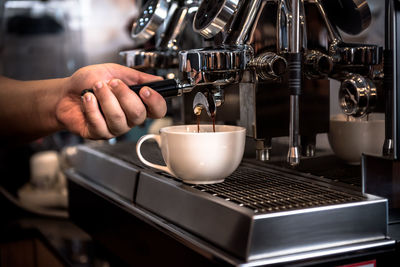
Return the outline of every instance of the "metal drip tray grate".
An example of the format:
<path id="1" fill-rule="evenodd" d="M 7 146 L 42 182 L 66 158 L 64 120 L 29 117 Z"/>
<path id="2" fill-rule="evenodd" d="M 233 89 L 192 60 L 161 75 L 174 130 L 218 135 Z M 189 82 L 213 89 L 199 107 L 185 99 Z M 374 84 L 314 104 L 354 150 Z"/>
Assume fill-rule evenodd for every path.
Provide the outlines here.
<path id="1" fill-rule="evenodd" d="M 113 198 L 119 196 L 116 200 L 122 201 L 135 212 L 146 213 L 149 217 L 162 218 L 162 223 L 167 225 L 168 229 L 180 229 L 236 257 L 246 261 L 289 254 L 296 252 L 300 253 L 314 251 L 316 247 L 329 248 L 337 246 L 357 245 L 368 240 L 385 240 L 387 233 L 387 200 L 359 192 L 310 175 L 283 170 L 277 167 L 260 166 L 245 162 L 222 183 L 210 185 L 199 185 L 191 186 L 143 167 L 137 158 L 133 144 L 117 145 L 102 149 L 80 146 L 70 160 L 74 167 L 74 172 L 83 176 L 75 180 L 92 188 L 105 188 L 103 192 Z M 155 158 L 150 147 L 142 150 L 150 157 Z M 76 179 L 71 175 L 70 180 Z"/>
<path id="2" fill-rule="evenodd" d="M 269 172 L 257 170 L 242 166 L 222 183 L 207 185 L 195 185 L 194 188 L 242 206 L 251 209 L 256 213 L 266 213 L 306 208 L 318 207 L 322 206 L 360 201 L 365 199 L 364 197 L 340 191 L 325 187 L 318 186 L 310 181 L 303 181 L 296 179 L 291 179 L 285 176 Z"/>

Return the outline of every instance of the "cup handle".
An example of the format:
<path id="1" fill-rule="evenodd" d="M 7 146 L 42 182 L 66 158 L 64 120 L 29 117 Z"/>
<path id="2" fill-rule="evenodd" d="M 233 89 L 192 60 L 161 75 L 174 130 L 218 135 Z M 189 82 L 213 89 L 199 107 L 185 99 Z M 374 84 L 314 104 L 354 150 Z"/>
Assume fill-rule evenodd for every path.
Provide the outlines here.
<path id="1" fill-rule="evenodd" d="M 149 134 L 141 137 L 138 141 L 136 145 L 136 152 L 141 162 L 148 166 L 165 172 L 175 177 L 177 176 L 166 166 L 164 166 L 152 163 L 146 160 L 142 155 L 140 151 L 141 146 L 146 140 L 153 139 L 157 142 L 159 147 L 161 147 L 161 140 L 160 135 L 154 134 Z"/>

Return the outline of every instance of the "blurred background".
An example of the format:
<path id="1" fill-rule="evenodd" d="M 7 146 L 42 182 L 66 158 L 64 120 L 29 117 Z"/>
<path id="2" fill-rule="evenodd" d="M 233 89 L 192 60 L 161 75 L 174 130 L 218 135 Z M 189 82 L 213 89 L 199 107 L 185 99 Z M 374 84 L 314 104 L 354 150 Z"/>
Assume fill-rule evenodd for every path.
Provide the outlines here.
<path id="1" fill-rule="evenodd" d="M 11 78 L 26 80 L 33 79 L 45 79 L 69 76 L 77 69 L 85 65 L 109 62 L 121 62 L 117 52 L 123 48 L 128 47 L 132 44 L 128 30 L 129 24 L 138 14 L 137 4 L 135 0 L 58 0 L 36 1 L 6 1 L 2 0 L 1 7 L 0 73 Z"/>
<path id="2" fill-rule="evenodd" d="M 101 63 L 118 63 L 123 64 L 118 52 L 132 47 L 132 40 L 130 36 L 130 28 L 133 20 L 137 17 L 141 3 L 134 0 L 36 0 L 29 1 L 10 0 L 0 0 L 0 75 L 19 80 L 35 80 L 56 78 L 69 76 L 82 66 Z M 20 195 L 22 186 L 32 180 L 34 164 L 41 164 L 49 170 L 54 169 L 53 165 L 61 165 L 59 154 L 62 149 L 86 141 L 68 132 L 61 132 L 35 141 L 30 144 L 9 147 L 6 140 L 2 140 L 2 145 L 0 151 L 0 185 L 13 195 Z M 61 198 L 54 200 L 56 204 L 64 207 L 66 196 L 56 192 Z M 35 189 L 43 185 L 41 196 L 45 195 L 43 181 L 35 185 Z M 142 134 L 144 127 L 137 127 L 138 135 Z M 64 181 L 55 181 L 63 187 Z M 50 187 L 54 192 L 55 183 Z"/>

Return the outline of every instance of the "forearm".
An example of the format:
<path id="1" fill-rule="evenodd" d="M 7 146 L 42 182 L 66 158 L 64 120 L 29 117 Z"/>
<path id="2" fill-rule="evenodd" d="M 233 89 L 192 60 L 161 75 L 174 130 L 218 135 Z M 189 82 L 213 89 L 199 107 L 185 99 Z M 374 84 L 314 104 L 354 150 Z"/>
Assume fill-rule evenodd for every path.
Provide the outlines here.
<path id="1" fill-rule="evenodd" d="M 24 141 L 32 140 L 39 137 L 47 135 L 62 129 L 63 127 L 58 121 L 56 117 L 56 106 L 61 97 L 64 93 L 64 86 L 66 79 L 57 79 L 34 81 L 18 81 L 10 79 L 4 77 L 0 77 L 0 132 L 3 137 L 11 137 L 15 140 Z"/>
<path id="2" fill-rule="evenodd" d="M 147 116 L 159 118 L 165 115 L 166 109 L 166 104 L 162 96 L 149 88 L 142 88 L 140 97 L 129 89 L 127 84 L 138 84 L 159 79 L 158 77 L 144 73 L 116 64 L 102 64 L 84 67 L 78 70 L 71 76 L 66 78 L 35 81 L 18 81 L 5 78 L 0 76 L 0 135 L 3 140 L 15 142 L 16 141 L 25 142 L 65 129 L 84 138 L 95 139 L 107 139 L 127 132 L 131 127 L 141 124 Z M 94 93 L 89 93 L 81 98 L 81 91 L 88 88 L 92 88 Z"/>

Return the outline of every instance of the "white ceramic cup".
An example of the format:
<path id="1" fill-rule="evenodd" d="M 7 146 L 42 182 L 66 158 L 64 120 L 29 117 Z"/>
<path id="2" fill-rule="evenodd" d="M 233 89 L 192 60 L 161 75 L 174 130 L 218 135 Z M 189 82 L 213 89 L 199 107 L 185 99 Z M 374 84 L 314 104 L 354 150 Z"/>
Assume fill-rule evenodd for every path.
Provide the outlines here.
<path id="1" fill-rule="evenodd" d="M 228 176 L 236 170 L 242 159 L 244 151 L 246 131 L 244 127 L 224 125 L 215 125 L 216 132 L 213 132 L 213 125 L 200 125 L 200 133 L 197 132 L 197 125 L 180 125 L 161 128 L 159 135 L 153 134 L 149 134 L 141 137 L 136 146 L 136 151 L 139 158 L 146 165 L 165 172 L 190 184 L 208 184 L 222 182 Z M 140 151 L 142 144 L 149 139 L 154 139 L 158 144 L 161 150 L 166 166 L 155 164 L 148 161 L 143 157 Z"/>
<path id="2" fill-rule="evenodd" d="M 333 151 L 336 155 L 347 163 L 352 165 L 356 165 L 360 163 L 362 154 L 366 154 L 381 155 L 385 136 L 384 114 L 379 114 L 377 113 L 368 115 L 368 120 L 365 118 L 356 118 L 348 117 L 342 113 L 331 117 L 328 136 L 329 142 Z"/>
<path id="3" fill-rule="evenodd" d="M 48 188 L 52 187 L 56 183 L 59 176 L 60 170 L 60 162 L 58 152 L 50 150 L 46 151 L 38 152 L 30 157 L 30 162 L 31 182 L 37 187 L 44 188 Z"/>

